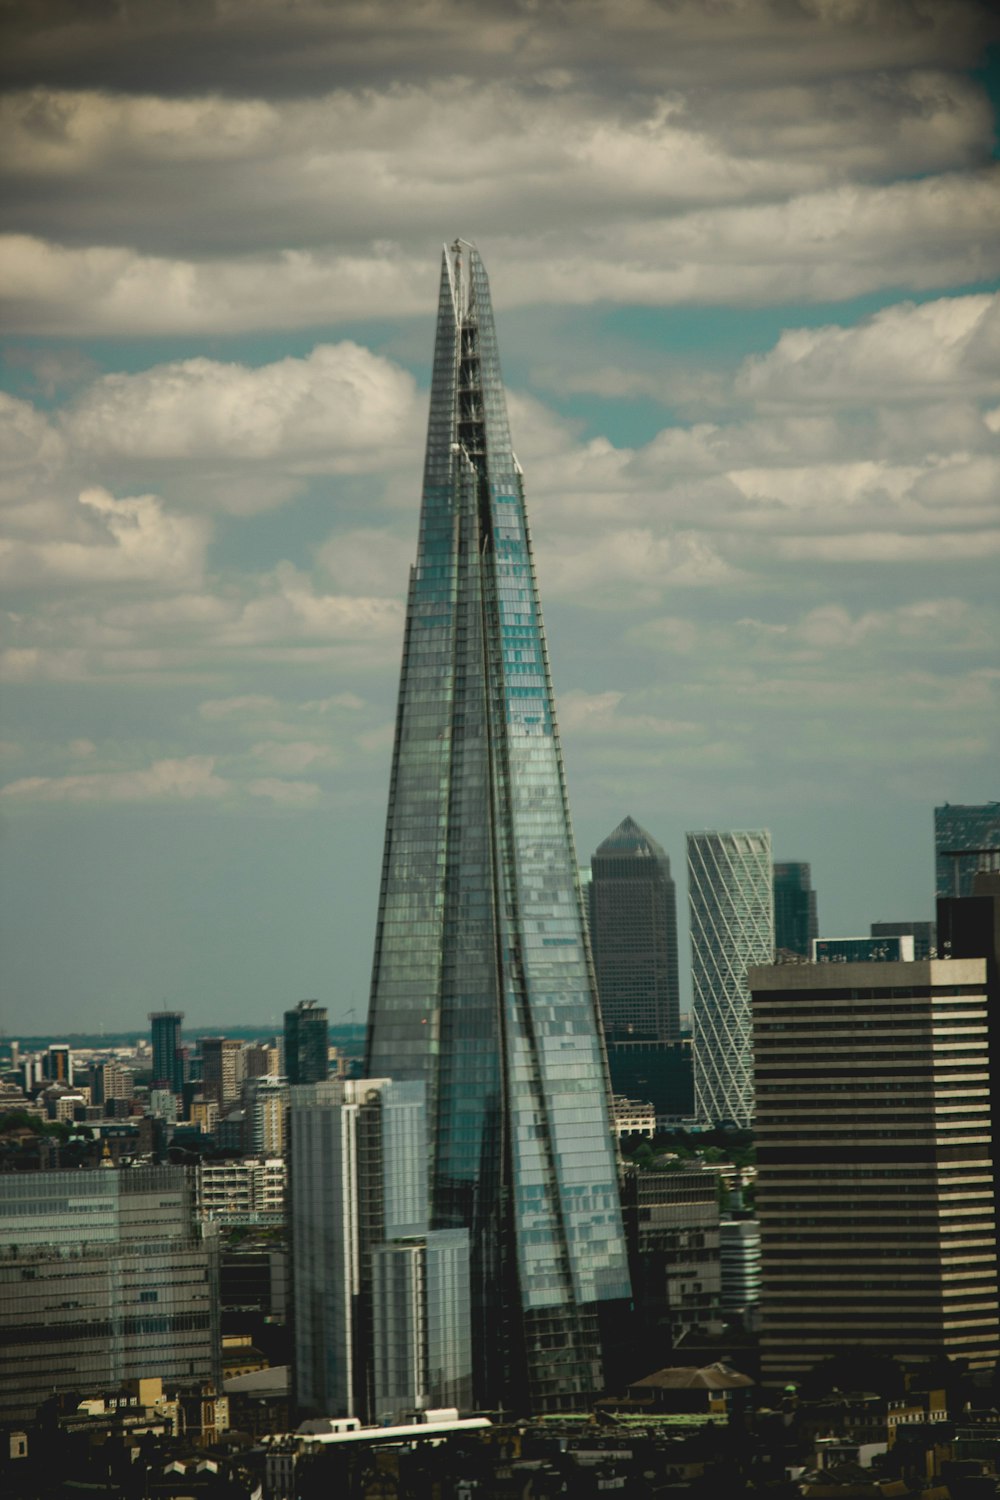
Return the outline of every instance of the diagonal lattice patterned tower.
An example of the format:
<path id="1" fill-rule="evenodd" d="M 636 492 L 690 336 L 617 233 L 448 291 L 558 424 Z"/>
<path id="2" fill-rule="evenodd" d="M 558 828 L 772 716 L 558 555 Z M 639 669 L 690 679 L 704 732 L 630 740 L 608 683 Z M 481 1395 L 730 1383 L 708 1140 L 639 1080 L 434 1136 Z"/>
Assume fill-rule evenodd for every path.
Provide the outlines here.
<path id="1" fill-rule="evenodd" d="M 630 1295 L 609 1114 L 607 1070 L 588 948 L 520 470 L 511 448 L 488 282 L 476 248 L 457 241 L 443 259 L 417 563 L 411 573 L 374 960 L 366 1062 L 369 1075 L 424 1081 L 428 1102 L 433 1227 L 471 1230 L 477 1401 L 517 1409 L 558 1409 L 603 1386 L 601 1326 L 615 1301 Z"/>
<path id="2" fill-rule="evenodd" d="M 687 834 L 693 997 L 693 1049 L 696 1117 L 709 1125 L 730 1122 L 743 1128 L 751 1125 L 754 1114 L 752 1019 L 747 973 L 749 966 L 772 963 L 774 943 L 771 837 L 766 830 L 746 832 L 700 832 Z"/>

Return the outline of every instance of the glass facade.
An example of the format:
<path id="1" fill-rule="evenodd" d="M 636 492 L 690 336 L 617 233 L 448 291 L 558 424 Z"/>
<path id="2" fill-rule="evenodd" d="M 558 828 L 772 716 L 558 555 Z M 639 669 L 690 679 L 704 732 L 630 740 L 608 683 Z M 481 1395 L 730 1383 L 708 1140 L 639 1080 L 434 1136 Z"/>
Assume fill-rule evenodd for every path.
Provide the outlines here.
<path id="1" fill-rule="evenodd" d="M 767 831 L 701 832 L 687 834 L 692 960 L 695 1116 L 708 1125 L 727 1123 L 746 1128 L 753 1122 L 754 1100 L 751 1001 L 746 977 L 749 966 L 772 962 L 774 941 L 771 835 Z"/>
<path id="2" fill-rule="evenodd" d="M 601 1303 L 629 1295 L 602 1045 L 519 465 L 512 452 L 487 277 L 475 248 L 458 242 L 444 253 L 417 561 L 411 573 L 372 984 L 367 1072 L 424 1081 L 429 1099 L 431 1227 L 471 1230 L 477 1400 L 551 1407 L 602 1385 L 597 1313 Z"/>
<path id="3" fill-rule="evenodd" d="M 377 1247 L 373 1255 L 373 1328 L 374 1420 L 381 1422 L 402 1420 L 415 1409 L 449 1407 L 468 1410 L 472 1403 L 472 1362 L 469 1311 L 469 1242 L 466 1230 L 451 1230 L 389 1241 Z"/>
<path id="4" fill-rule="evenodd" d="M 809 957 L 811 941 L 819 936 L 816 892 L 811 887 L 811 865 L 803 862 L 779 862 L 773 866 L 773 885 L 775 940 L 776 952 L 784 951 L 804 957 Z"/>
<path id="5" fill-rule="evenodd" d="M 98 1393 L 130 1379 L 160 1375 L 163 1379 L 219 1381 L 218 1241 L 215 1230 L 196 1223 L 193 1186 L 184 1167 L 162 1167 L 2 1174 L 0 1182 L 0 1420 L 29 1420 L 39 1404 L 54 1392 Z"/>
<path id="6" fill-rule="evenodd" d="M 184 1085 L 184 1055 L 182 1047 L 182 1025 L 184 1013 L 171 1011 L 149 1013 L 153 1062 L 153 1086 L 169 1089 L 176 1096 L 182 1093 Z"/>
<path id="7" fill-rule="evenodd" d="M 592 858 L 590 896 L 591 936 L 604 1031 L 609 1041 L 628 1039 L 674 1042 L 680 1038 L 679 990 L 675 888 L 666 851 L 629 816 L 600 845 Z"/>
<path id="8" fill-rule="evenodd" d="M 984 805 L 945 805 L 934 808 L 936 894 L 938 898 L 972 896 L 974 877 L 978 872 L 1000 872 L 1000 802 L 995 801 Z"/>
<path id="9" fill-rule="evenodd" d="M 328 1017 L 326 1008 L 318 1005 L 316 1001 L 306 1000 L 284 1013 L 284 1071 L 289 1083 L 296 1085 L 324 1082 L 328 1075 Z"/>
<path id="10" fill-rule="evenodd" d="M 293 1087 L 290 1094 L 290 1216 L 292 1256 L 295 1403 L 303 1414 L 368 1417 L 373 1414 L 372 1281 L 377 1250 L 388 1240 L 426 1234 L 428 1214 L 425 1092 L 421 1083 L 364 1078 Z"/>

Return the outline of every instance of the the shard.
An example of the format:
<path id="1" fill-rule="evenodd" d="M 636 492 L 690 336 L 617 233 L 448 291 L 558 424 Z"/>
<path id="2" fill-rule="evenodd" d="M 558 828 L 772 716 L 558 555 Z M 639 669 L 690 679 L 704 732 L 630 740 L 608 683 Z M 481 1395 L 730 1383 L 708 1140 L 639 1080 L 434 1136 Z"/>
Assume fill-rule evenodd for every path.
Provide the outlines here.
<path id="1" fill-rule="evenodd" d="M 431 1220 L 435 1229 L 466 1227 L 471 1231 L 477 1402 L 517 1410 L 562 1409 L 603 1386 L 602 1331 L 630 1294 L 609 1112 L 609 1090 L 519 465 L 512 451 L 487 276 L 475 247 L 458 241 L 443 256 L 418 552 L 410 580 L 366 1048 L 368 1075 L 424 1081 L 429 1104 Z"/>

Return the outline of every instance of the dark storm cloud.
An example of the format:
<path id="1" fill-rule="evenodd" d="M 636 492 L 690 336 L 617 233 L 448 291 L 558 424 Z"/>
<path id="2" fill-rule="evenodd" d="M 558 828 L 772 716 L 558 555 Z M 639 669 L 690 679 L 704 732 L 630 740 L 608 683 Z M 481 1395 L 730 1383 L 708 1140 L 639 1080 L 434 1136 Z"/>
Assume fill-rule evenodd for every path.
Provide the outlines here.
<path id="1" fill-rule="evenodd" d="M 861 0 L 845 7 L 828 0 L 723 0 L 709 7 L 698 0 L 516 0 L 328 0 L 88 0 L 7 0 L 0 11 L 5 37 L 0 85 L 13 89 L 40 85 L 179 95 L 211 91 L 246 97 L 284 97 L 435 76 L 543 78 L 550 69 L 583 72 L 609 91 L 696 85 L 707 77 L 759 81 L 922 66 L 951 67 L 974 65 L 987 41 L 997 33 L 991 6 L 976 0 Z"/>

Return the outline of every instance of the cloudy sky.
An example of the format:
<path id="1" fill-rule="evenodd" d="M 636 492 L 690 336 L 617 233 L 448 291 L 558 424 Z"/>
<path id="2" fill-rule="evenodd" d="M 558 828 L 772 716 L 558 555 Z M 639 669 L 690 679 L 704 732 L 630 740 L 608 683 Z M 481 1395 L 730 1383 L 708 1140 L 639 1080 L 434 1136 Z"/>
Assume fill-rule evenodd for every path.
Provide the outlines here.
<path id="1" fill-rule="evenodd" d="M 1 393 L 5 692 L 0 750 L 4 934 L 2 1029 L 17 1032 L 140 1025 L 165 1002 L 197 1024 L 265 1023 L 301 996 L 320 996 L 335 1018 L 363 1019 L 367 998 L 407 567 L 414 553 L 440 244 L 458 235 L 476 241 L 491 275 L 515 446 L 525 470 L 580 860 L 629 812 L 668 848 L 684 899 L 684 830 L 769 826 L 778 858 L 811 860 L 825 935 L 865 932 L 870 920 L 932 916 L 932 805 L 996 798 L 1000 595 L 1000 169 L 996 163 L 998 28 L 974 0 L 215 0 L 5 0 L 1 77 L 5 344 Z"/>

